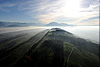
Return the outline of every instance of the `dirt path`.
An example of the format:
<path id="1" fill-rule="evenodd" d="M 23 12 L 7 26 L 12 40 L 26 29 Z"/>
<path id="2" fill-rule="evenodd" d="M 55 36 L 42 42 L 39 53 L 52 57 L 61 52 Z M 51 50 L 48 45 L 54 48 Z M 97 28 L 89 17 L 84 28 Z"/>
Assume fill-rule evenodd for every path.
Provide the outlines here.
<path id="1" fill-rule="evenodd" d="M 67 63 L 67 67 L 68 67 L 69 60 L 72 53 L 75 47 L 73 47 L 69 55 L 68 56 Z"/>

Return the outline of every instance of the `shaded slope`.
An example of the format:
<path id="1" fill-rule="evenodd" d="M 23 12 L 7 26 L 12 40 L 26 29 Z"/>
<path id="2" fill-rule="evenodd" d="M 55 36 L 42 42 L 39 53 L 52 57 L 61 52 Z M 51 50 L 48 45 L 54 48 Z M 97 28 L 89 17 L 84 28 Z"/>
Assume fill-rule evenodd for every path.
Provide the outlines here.
<path id="1" fill-rule="evenodd" d="M 3 66 L 3 67 L 11 67 L 17 63 L 25 55 L 25 53 L 29 51 L 30 48 L 36 43 L 48 32 L 48 30 L 46 30 L 39 33 L 36 35 L 25 41 L 24 41 L 22 43 L 19 43 L 17 46 L 15 46 L 13 48 L 8 46 L 10 50 L 6 51 L 5 53 L 3 51 L 1 51 L 2 52 L 2 54 L 0 54 L 2 56 L 3 55 L 3 57 L 0 59 L 0 66 Z M 3 50 L 6 50 L 6 48 L 5 49 L 3 48 Z M 9 43 L 8 45 L 10 45 Z M 15 44 L 14 44 L 15 45 Z M 12 48 L 12 49 L 11 49 Z"/>
<path id="2" fill-rule="evenodd" d="M 70 64 L 72 67 L 99 67 L 99 45 L 85 40 L 86 39 L 82 39 L 78 37 L 77 37 L 70 33 L 66 31 L 60 30 L 51 30 L 50 32 L 49 30 L 48 37 L 46 38 L 53 40 L 51 39 L 55 39 L 58 40 L 63 41 L 64 45 L 64 65 L 65 67 Z M 73 47 L 75 47 L 70 57 L 69 64 L 67 64 L 68 57 Z"/>
<path id="3" fill-rule="evenodd" d="M 28 56 L 32 59 L 30 60 L 26 57 L 23 58 L 19 64 L 16 65 L 21 65 L 25 67 L 29 67 L 27 66 L 32 67 L 42 67 L 40 66 L 47 67 L 54 67 L 52 66 L 59 67 L 63 67 L 64 54 L 63 53 L 63 45 L 61 44 L 64 44 L 60 41 L 56 40 L 52 41 L 54 40 L 46 40 L 48 41 L 44 41 L 40 46 L 38 44 L 36 48 L 38 48 L 34 51 L 33 49 L 34 52 L 32 54 L 28 54 L 25 56 Z M 24 62 L 25 61 L 27 62 Z"/>
<path id="4" fill-rule="evenodd" d="M 74 36 L 72 33 L 65 31 L 62 30 L 62 31 L 57 30 L 59 31 L 52 30 L 50 31 L 49 31 L 48 35 L 48 39 L 53 39 L 60 40 L 66 42 L 68 42 L 81 49 L 81 48 L 93 53 L 93 54 L 97 54 L 95 55 L 99 56 L 99 45 L 91 42 L 89 41 L 85 41 L 87 40 Z"/>
<path id="5" fill-rule="evenodd" d="M 59 28 L 52 28 L 51 30 L 47 30 L 43 31 L 32 37 L 24 42 L 20 43 L 22 44 L 17 44 L 20 46 L 17 46 L 11 51 L 7 53 L 7 57 L 6 55 L 2 61 L 0 61 L 0 65 L 3 65 L 5 67 L 20 67 L 18 66 L 27 67 L 42 67 L 40 66 L 47 67 L 99 67 L 99 45 L 85 40 L 75 36 L 71 33 L 67 31 L 63 30 Z"/>

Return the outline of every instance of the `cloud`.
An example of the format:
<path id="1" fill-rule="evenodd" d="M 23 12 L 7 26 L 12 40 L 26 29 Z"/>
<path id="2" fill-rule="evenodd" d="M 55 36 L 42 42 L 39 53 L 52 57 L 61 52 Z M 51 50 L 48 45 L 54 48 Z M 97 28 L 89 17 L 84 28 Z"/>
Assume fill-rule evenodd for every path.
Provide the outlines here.
<path id="1" fill-rule="evenodd" d="M 60 22 L 63 18 L 63 20 L 67 20 L 63 22 L 65 22 L 68 23 L 67 21 L 69 20 L 72 20 L 72 21 L 73 22 L 70 21 L 69 23 L 71 24 L 78 24 L 82 21 L 90 18 L 98 16 L 99 12 L 98 13 L 99 7 L 99 5 L 97 4 L 93 4 L 94 0 L 92 3 L 92 0 L 89 4 L 89 7 L 85 8 L 80 8 L 80 10 L 78 10 L 79 8 L 80 7 L 74 9 L 74 6 L 76 5 L 76 7 L 78 6 L 76 4 L 73 3 L 70 5 L 71 4 L 67 5 L 66 5 L 69 0 L 56 0 L 58 1 L 53 1 L 52 3 L 49 1 L 47 1 L 39 3 L 40 2 L 36 3 L 34 4 L 36 5 L 32 5 L 32 2 L 28 3 L 29 5 L 30 6 L 26 6 L 28 7 L 24 9 L 29 9 L 30 10 L 29 13 L 33 18 L 38 18 L 40 22 L 47 23 L 51 22 L 52 21 L 59 21 L 57 20 L 61 19 Z M 73 9 L 70 8 L 73 7 Z M 74 22 L 73 20 L 75 20 Z"/>
<path id="2" fill-rule="evenodd" d="M 86 21 L 82 23 L 79 23 L 79 25 L 99 25 L 99 19 L 91 19 L 93 20 Z"/>
<path id="3" fill-rule="evenodd" d="M 92 5 L 95 5 L 99 4 L 99 0 L 82 0 L 81 7 L 84 8 L 89 8 L 91 4 Z"/>
<path id="4" fill-rule="evenodd" d="M 11 7 L 18 6 L 18 10 L 21 11 L 23 11 L 33 18 L 38 19 L 38 21 L 44 23 L 48 23 L 53 21 L 57 21 L 61 23 L 64 22 L 64 23 L 73 24 L 79 25 L 80 24 L 85 24 L 85 23 L 87 24 L 86 22 L 82 23 L 81 22 L 85 20 L 87 20 L 90 18 L 95 17 L 99 15 L 99 0 L 87 0 L 89 1 L 85 0 L 26 0 L 22 2 L 21 1 L 16 3 L 8 3 L 0 5 L 0 10 L 3 11 L 10 10 L 5 8 L 7 8 Z M 90 25 L 94 23 L 91 23 L 92 21 L 91 19 L 91 22 L 89 19 L 88 23 L 89 24 L 90 22 Z M 95 21 L 94 24 L 97 22 L 98 21 Z"/>
<path id="5" fill-rule="evenodd" d="M 11 10 L 8 8 L 13 7 L 17 5 L 16 3 L 11 3 L 8 2 L 0 4 L 0 11 L 9 12 Z"/>
<path id="6" fill-rule="evenodd" d="M 60 13 L 57 13 L 58 8 L 59 10 L 59 6 L 61 9 L 61 5 L 60 7 L 61 3 L 58 1 L 54 1 L 44 0 L 41 2 L 37 1 L 39 0 L 35 1 L 31 1 L 31 0 L 27 2 L 25 2 L 22 4 L 20 4 L 18 9 L 21 10 L 28 12 L 29 15 L 34 18 L 39 19 L 40 22 L 47 22 L 54 21 L 54 19 L 56 19 L 59 14 Z"/>

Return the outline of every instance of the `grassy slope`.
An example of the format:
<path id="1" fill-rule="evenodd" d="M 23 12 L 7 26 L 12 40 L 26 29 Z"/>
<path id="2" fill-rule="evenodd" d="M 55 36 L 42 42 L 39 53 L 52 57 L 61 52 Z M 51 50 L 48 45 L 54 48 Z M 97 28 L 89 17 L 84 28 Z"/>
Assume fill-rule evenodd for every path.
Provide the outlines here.
<path id="1" fill-rule="evenodd" d="M 80 50 L 77 48 L 75 48 L 73 51 L 71 57 L 70 55 L 70 59 L 69 64 L 73 65 L 73 67 L 98 67 L 99 65 L 99 60 L 98 56 L 97 56 L 94 54 L 87 51 L 83 49 L 80 49 Z M 64 52 L 65 56 L 64 55 L 65 59 L 65 64 L 68 58 L 68 55 L 73 47 L 76 47 L 74 45 L 70 44 L 65 42 L 64 46 L 64 50 L 65 54 Z"/>
<path id="2" fill-rule="evenodd" d="M 49 67 L 67 67 L 67 64 L 68 56 L 70 53 L 73 47 L 76 47 L 73 50 L 73 51 L 69 59 L 69 61 L 68 65 L 71 67 L 99 67 L 99 59 L 97 54 L 98 54 L 98 49 L 95 48 L 99 46 L 98 45 L 87 41 L 83 39 L 75 37 L 75 36 L 71 34 L 64 31 L 56 32 L 58 31 L 51 31 L 51 32 L 49 31 L 47 35 L 38 43 L 33 46 L 30 50 L 23 58 L 24 59 L 21 59 L 17 65 L 18 65 L 26 67 L 30 66 L 31 67 L 42 67 L 40 66 Z M 97 51 L 97 52 L 93 52 L 93 50 Z M 17 67 L 19 66 L 15 66 Z"/>
<path id="3" fill-rule="evenodd" d="M 51 39 L 55 39 L 60 40 L 64 42 L 64 65 L 66 65 L 66 62 L 68 58 L 68 56 L 72 48 L 75 47 L 75 48 L 70 58 L 69 64 L 73 65 L 73 67 L 99 67 L 99 56 L 98 58 L 99 52 L 99 45 L 91 42 L 89 42 L 83 39 L 76 37 L 73 35 L 63 31 L 61 32 L 63 33 L 59 33 L 62 31 L 58 32 L 60 31 L 56 32 L 58 31 L 52 31 L 54 32 L 50 32 L 48 35 L 48 39 L 51 38 Z"/>
<path id="4" fill-rule="evenodd" d="M 48 31 L 49 30 L 44 30 L 46 31 L 43 31 L 34 36 L 27 34 L 22 33 L 21 35 L 22 35 L 23 35 L 25 36 L 23 36 L 19 36 L 20 35 L 20 34 L 18 34 L 18 36 L 13 36 L 15 37 L 12 38 L 12 36 L 10 40 L 7 39 L 4 43 L 3 41 L 2 45 L 1 43 L 0 46 L 2 46 L 0 52 L 1 50 L 0 57 L 0 64 L 1 66 L 10 67 L 17 63 L 25 54 L 25 53 L 29 51 L 30 48 L 44 36 Z"/>
<path id="5" fill-rule="evenodd" d="M 2 64 L 0 60 L 0 64 L 4 65 L 5 66 L 10 66 L 17 67 L 21 66 L 28 67 L 42 67 L 40 66 L 49 67 L 67 67 L 67 63 L 68 57 L 73 47 L 76 47 L 73 50 L 73 51 L 69 59 L 69 61 L 68 65 L 71 67 L 99 67 L 99 60 L 98 56 L 99 54 L 99 50 L 98 46 L 100 45 L 90 42 L 89 42 L 83 39 L 76 37 L 72 34 L 68 32 L 64 31 L 50 31 L 47 33 L 48 30 L 47 30 L 45 31 L 44 31 L 40 33 L 35 36 L 33 36 L 33 37 L 29 35 L 28 37 L 27 34 L 23 34 L 23 36 L 20 34 L 17 35 L 19 36 L 12 35 L 12 38 L 10 39 L 9 40 L 10 36 L 8 36 L 8 39 L 4 37 L 4 39 L 2 35 L 1 36 L 2 38 L 0 46 L 2 46 L 0 49 L 4 49 L 5 50 L 3 51 L 5 52 L 1 51 L 3 54 L 4 52 L 8 55 L 6 57 L 4 54 L 4 60 L 3 58 L 2 62 Z M 11 48 L 8 47 L 10 46 L 3 46 L 5 45 L 10 45 L 12 44 Z M 11 51 L 7 53 L 6 50 L 7 47 L 7 50 L 11 50 Z M 6 41 L 4 44 L 3 40 Z M 24 42 L 23 40 L 24 38 Z M 31 38 L 28 38 L 29 37 Z"/>

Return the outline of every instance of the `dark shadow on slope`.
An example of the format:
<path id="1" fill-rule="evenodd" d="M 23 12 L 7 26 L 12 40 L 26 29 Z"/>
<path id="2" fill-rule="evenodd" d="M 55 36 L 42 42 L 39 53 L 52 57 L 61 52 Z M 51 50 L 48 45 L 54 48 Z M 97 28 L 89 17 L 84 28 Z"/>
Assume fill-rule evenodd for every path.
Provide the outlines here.
<path id="1" fill-rule="evenodd" d="M 64 51 L 63 46 L 63 42 L 58 40 L 47 40 L 45 41 L 41 44 L 41 45 L 33 54 L 29 56 L 25 56 L 17 66 L 20 65 L 18 66 L 29 67 L 42 67 L 40 66 L 47 67 L 63 67 L 64 59 L 64 52 L 63 54 Z"/>

